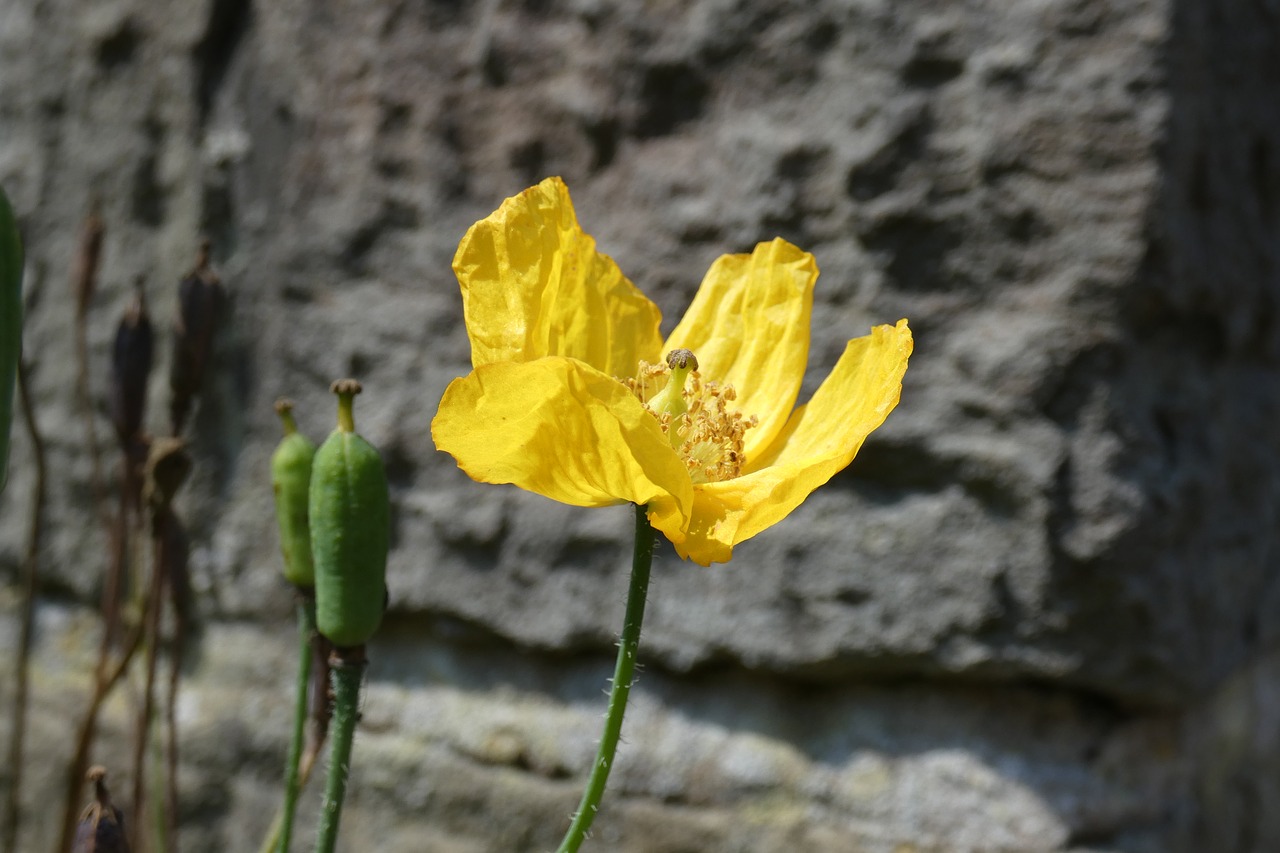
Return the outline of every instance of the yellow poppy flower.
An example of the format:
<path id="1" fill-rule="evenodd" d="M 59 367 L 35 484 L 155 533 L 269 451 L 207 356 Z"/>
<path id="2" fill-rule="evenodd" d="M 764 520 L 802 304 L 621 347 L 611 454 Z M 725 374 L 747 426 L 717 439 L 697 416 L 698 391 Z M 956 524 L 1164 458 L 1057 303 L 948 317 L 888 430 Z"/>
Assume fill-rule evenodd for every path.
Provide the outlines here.
<path id="1" fill-rule="evenodd" d="M 649 521 L 672 542 L 680 555 L 704 565 L 730 560 L 733 547 L 784 518 L 813 491 L 850 463 L 865 438 L 896 406 L 913 341 L 905 319 L 850 341 L 835 367 L 807 404 L 795 407 L 807 363 L 813 288 L 818 272 L 813 256 L 780 239 L 758 245 L 750 255 L 724 255 L 711 266 L 687 313 L 664 343 L 659 333 L 660 313 L 578 225 L 566 185 L 552 177 L 508 200 L 466 233 L 452 263 L 461 286 L 473 371 L 449 384 L 432 424 L 434 441 L 475 481 L 510 484 L 577 506 L 647 505 Z M 675 365 L 664 363 L 663 355 L 677 350 Z"/>

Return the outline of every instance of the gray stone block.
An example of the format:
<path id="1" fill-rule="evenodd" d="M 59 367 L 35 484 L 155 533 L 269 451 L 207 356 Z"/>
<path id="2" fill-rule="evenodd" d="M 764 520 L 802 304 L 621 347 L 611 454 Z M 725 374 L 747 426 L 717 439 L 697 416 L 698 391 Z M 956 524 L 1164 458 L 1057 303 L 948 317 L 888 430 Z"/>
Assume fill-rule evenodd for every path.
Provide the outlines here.
<path id="1" fill-rule="evenodd" d="M 1266 850 L 1280 842 L 1266 807 L 1275 750 L 1230 723 L 1239 713 L 1275 728 L 1268 657 L 1280 611 L 1273 532 L 1278 518 L 1280 187 L 1280 10 L 1274 2 L 898 2 L 393 2 L 364 4 L 7 0 L 0 15 L 0 171 L 29 239 L 27 350 L 53 476 L 42 568 L 48 597 L 94 603 L 107 549 L 95 517 L 71 347 L 73 238 L 91 197 L 101 198 L 107 229 L 104 270 L 88 328 L 99 440 L 107 447 L 106 348 L 134 275 L 146 272 L 154 317 L 165 320 L 200 233 L 208 234 L 234 304 L 191 434 L 196 469 L 181 506 L 196 545 L 192 563 L 201 617 L 214 635 L 226 623 L 277 624 L 290 609 L 279 575 L 266 460 L 278 437 L 271 400 L 294 396 L 301 427 L 317 439 L 330 428 L 329 380 L 352 373 L 364 381 L 360 427 L 384 452 L 392 483 L 391 623 L 402 648 L 382 693 L 391 705 L 430 700 L 493 661 L 492 654 L 526 655 L 539 674 L 607 659 L 620 618 L 631 523 L 626 509 L 582 511 L 469 480 L 430 444 L 429 423 L 445 385 L 470 366 L 451 256 L 465 228 L 509 195 L 551 173 L 565 176 L 586 230 L 663 309 L 669 332 L 713 258 L 780 235 L 815 253 L 821 270 L 806 391 L 812 393 L 848 338 L 906 315 L 918 342 L 899 407 L 851 465 L 788 519 L 710 570 L 659 553 L 642 653 L 661 686 L 638 707 L 631 769 L 613 791 L 618 850 Z M 551 838 L 510 829 L 577 785 L 582 744 L 561 742 L 532 757 L 486 760 L 455 744 L 429 780 L 467 779 L 439 813 L 437 849 L 533 849 Z M 692 715 L 688 757 L 716 751 L 716 731 L 792 753 L 813 774 L 834 761 L 840 780 L 777 783 L 777 811 L 746 809 L 733 766 L 662 767 Z M 16 429 L 9 485 L 0 500 L 0 570 L 13 577 L 26 531 L 29 442 Z M 224 795 L 226 819 L 191 832 L 222 850 L 253 784 L 210 753 L 201 778 Z M 366 801 L 368 812 L 412 824 L 411 762 Z M 534 731 L 539 707 L 588 702 L 547 675 L 510 698 Z M 442 645 L 452 663 L 427 684 L 408 662 L 414 643 Z M 190 689 L 205 690 L 219 656 L 205 647 Z M 820 696 L 849 711 L 787 720 Z M 163 428 L 163 364 L 153 380 L 154 430 Z M 413 831 L 388 829 L 384 849 L 416 849 Z M 887 799 L 860 800 L 863 769 Z M 881 726 L 897 726 L 911 746 L 885 745 Z M 507 809 L 512 823 L 485 835 L 493 813 Z M 1215 751 L 1205 730 L 1238 747 Z"/>

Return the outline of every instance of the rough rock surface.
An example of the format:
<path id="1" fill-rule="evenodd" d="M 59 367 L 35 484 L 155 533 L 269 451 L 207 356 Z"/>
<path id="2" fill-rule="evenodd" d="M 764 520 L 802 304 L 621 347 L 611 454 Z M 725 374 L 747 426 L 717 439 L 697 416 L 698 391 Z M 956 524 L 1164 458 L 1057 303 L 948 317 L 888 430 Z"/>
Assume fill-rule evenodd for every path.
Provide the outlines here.
<path id="1" fill-rule="evenodd" d="M 1280 422 L 1280 7 L 1275 2 L 726 0 L 408 2 L 8 0 L 0 6 L 0 173 L 30 243 L 27 349 L 53 476 L 31 751 L 60 761 L 84 682 L 105 545 L 94 518 L 71 346 L 70 260 L 79 223 L 94 196 L 108 225 L 102 285 L 89 318 L 99 436 L 106 438 L 105 352 L 131 279 L 146 272 L 154 316 L 169 317 L 175 283 L 205 232 L 235 301 L 191 435 L 197 473 L 185 494 L 203 635 L 191 658 L 184 702 L 184 850 L 250 849 L 269 821 L 285 739 L 291 644 L 264 471 L 278 434 L 270 401 L 287 392 L 313 437 L 329 428 L 328 380 L 351 373 L 365 382 L 359 422 L 390 464 L 394 520 L 389 627 L 374 656 L 347 838 L 376 850 L 540 850 L 552 846 L 589 761 L 627 571 L 629 513 L 570 509 L 505 488 L 474 485 L 431 445 L 427 427 L 444 386 L 469 366 L 450 259 L 463 230 L 509 195 L 551 173 L 566 177 L 585 228 L 663 308 L 669 331 L 713 258 L 780 234 L 815 253 L 821 268 L 806 394 L 816 387 L 848 338 L 906 315 L 918 340 L 900 407 L 854 462 L 783 524 L 741 547 L 732 564 L 703 570 L 660 553 L 643 647 L 647 667 L 598 835 L 600 848 L 624 851 L 1262 851 L 1280 847 L 1280 696 L 1276 422 Z M 33 473 L 18 429 L 9 487 L 0 500 L 0 572 L 16 577 Z M 57 789 L 52 771 L 30 775 L 24 794 L 36 814 Z M 22 849 L 48 849 L 49 821 L 31 820 Z"/>

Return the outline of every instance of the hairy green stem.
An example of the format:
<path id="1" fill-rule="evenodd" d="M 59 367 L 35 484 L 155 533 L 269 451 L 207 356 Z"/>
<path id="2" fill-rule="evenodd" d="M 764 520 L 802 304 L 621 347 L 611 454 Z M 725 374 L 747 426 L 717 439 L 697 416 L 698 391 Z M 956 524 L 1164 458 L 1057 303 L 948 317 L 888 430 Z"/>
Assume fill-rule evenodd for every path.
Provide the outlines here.
<path id="1" fill-rule="evenodd" d="M 297 607 L 299 634 L 299 664 L 296 691 L 293 733 L 286 768 L 286 786 L 283 810 L 279 825 L 279 853 L 288 853 L 291 840 L 296 807 L 301 785 L 299 779 L 299 764 L 303 746 L 305 724 L 308 714 L 309 679 L 312 662 L 312 648 L 311 635 L 316 631 L 315 600 L 311 591 L 299 589 L 297 599 Z"/>
<path id="2" fill-rule="evenodd" d="M 635 511 L 635 539 L 633 563 L 622 631 L 603 732 L 589 780 L 578 809 L 557 853 L 576 853 L 587 835 L 598 810 L 614 760 L 630 690 L 633 681 L 650 576 L 650 571 L 655 541 L 655 533 L 647 518 L 647 506 L 636 506 Z"/>
<path id="3" fill-rule="evenodd" d="M 330 659 L 334 697 L 331 755 L 323 807 L 321 813 L 317 840 L 316 853 L 334 853 L 349 769 L 355 727 L 359 714 L 359 692 L 366 663 L 363 645 L 352 649 L 335 650 Z"/>

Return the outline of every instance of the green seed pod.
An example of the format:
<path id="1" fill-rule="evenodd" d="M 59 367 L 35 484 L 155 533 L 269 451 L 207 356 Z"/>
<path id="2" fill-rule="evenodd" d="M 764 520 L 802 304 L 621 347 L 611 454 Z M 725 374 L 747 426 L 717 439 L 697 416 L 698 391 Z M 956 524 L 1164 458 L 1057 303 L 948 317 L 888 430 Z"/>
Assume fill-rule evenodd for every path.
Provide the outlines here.
<path id="1" fill-rule="evenodd" d="M 21 289 L 23 266 L 23 256 L 21 240 L 9 201 L 0 187 L 0 492 L 6 483 L 10 428 L 13 412 L 13 397 L 21 351 L 22 307 Z"/>
<path id="2" fill-rule="evenodd" d="M 315 583 L 308 516 L 309 489 L 316 447 L 306 436 L 298 432 L 292 413 L 292 402 L 282 398 L 276 402 L 275 409 L 281 420 L 285 435 L 271 457 L 272 481 L 286 580 L 298 588 L 311 589 Z"/>
<path id="3" fill-rule="evenodd" d="M 336 647 L 347 648 L 363 645 L 373 634 L 381 620 L 385 602 L 385 569 L 389 536 L 389 500 L 386 476 L 378 451 L 355 432 L 352 410 L 353 397 L 362 390 L 355 380 L 337 380 L 330 389 L 339 396 L 338 427 L 319 448 L 313 462 L 309 502 L 312 550 L 315 569 L 317 627 Z"/>

